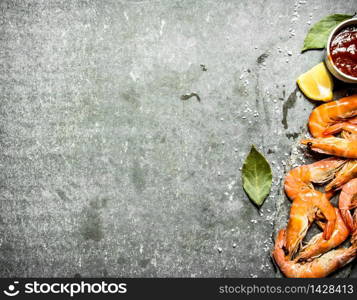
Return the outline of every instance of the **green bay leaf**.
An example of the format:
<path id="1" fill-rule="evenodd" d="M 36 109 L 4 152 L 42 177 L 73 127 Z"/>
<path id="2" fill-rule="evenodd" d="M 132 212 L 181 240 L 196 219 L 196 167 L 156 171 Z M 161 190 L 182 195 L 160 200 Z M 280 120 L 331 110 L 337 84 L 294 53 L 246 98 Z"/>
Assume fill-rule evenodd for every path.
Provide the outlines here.
<path id="1" fill-rule="evenodd" d="M 242 175 L 243 187 L 245 191 L 249 197 L 256 205 L 261 206 L 269 193 L 271 188 L 272 182 L 272 173 L 271 168 L 268 162 L 262 154 L 258 152 L 256 148 L 252 145 L 251 149 L 243 165 L 242 171 Z"/>
<path id="2" fill-rule="evenodd" d="M 329 34 L 338 24 L 344 21 L 353 17 L 353 15 L 333 14 L 322 19 L 313 25 L 310 29 L 306 37 L 305 38 L 303 47 L 301 52 L 311 49 L 321 49 L 325 48 Z"/>

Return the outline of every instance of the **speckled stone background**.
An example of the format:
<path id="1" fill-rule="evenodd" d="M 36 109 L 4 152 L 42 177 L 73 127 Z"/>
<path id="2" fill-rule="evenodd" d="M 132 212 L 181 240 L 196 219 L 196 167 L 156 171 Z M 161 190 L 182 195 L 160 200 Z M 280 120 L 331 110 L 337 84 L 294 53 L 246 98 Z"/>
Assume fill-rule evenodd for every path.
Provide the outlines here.
<path id="1" fill-rule="evenodd" d="M 310 24 L 331 13 L 353 13 L 356 8 L 356 0 L 300 1 L 73 1 L 68 0 L 48 1 L 0 1 L 0 6 L 0 251 L 0 276 L 113 276 L 262 277 L 277 276 L 270 259 L 273 235 L 286 221 L 286 214 L 289 203 L 282 195 L 281 182 L 293 145 L 304 128 L 313 104 L 304 98 L 296 88 L 295 78 L 322 60 L 323 51 L 312 51 L 299 55 L 303 40 Z M 241 186 L 240 169 L 251 144 L 257 145 L 270 161 L 274 171 L 273 190 L 260 211 L 248 200 Z M 180 95 L 196 92 L 201 99 L 180 100 Z M 336 96 L 348 93 L 351 88 L 338 84 Z"/>

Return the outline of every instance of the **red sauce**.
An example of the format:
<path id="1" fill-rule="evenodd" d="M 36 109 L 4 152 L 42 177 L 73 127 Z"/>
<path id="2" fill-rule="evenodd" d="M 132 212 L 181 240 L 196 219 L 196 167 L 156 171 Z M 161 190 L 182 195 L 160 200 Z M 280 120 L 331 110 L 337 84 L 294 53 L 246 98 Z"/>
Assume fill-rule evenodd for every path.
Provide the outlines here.
<path id="1" fill-rule="evenodd" d="M 330 45 L 330 54 L 333 61 L 335 65 L 338 69 L 344 73 L 353 77 L 357 77 L 357 27 L 348 27 L 344 29 L 334 37 Z"/>

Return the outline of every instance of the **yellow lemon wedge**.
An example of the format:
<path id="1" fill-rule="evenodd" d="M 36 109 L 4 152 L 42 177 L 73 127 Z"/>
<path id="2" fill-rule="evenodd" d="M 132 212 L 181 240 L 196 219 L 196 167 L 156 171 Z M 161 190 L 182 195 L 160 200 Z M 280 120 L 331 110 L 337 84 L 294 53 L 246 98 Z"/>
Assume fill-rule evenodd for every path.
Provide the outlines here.
<path id="1" fill-rule="evenodd" d="M 327 102 L 333 99 L 333 82 L 332 77 L 328 70 L 323 62 L 322 62 L 312 68 L 307 72 L 299 76 L 297 80 L 297 84 L 306 97 L 310 98 L 310 99 L 319 101 L 323 101 Z"/>

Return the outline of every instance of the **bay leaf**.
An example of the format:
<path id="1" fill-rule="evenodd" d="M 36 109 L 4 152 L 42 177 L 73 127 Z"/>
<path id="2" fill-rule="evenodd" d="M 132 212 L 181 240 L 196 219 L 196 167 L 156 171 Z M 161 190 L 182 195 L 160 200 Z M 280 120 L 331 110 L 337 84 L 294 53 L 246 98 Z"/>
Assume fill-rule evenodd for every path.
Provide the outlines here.
<path id="1" fill-rule="evenodd" d="M 252 145 L 251 149 L 243 165 L 242 172 L 242 177 L 243 187 L 245 191 L 248 195 L 252 202 L 254 202 L 257 206 L 261 206 L 268 195 L 270 191 L 272 183 L 272 173 L 271 168 L 268 162 L 262 154 Z"/>
<path id="2" fill-rule="evenodd" d="M 338 24 L 344 21 L 353 17 L 353 15 L 338 14 L 334 14 L 326 17 L 322 19 L 316 23 L 310 28 L 306 37 L 305 38 L 303 47 L 302 52 L 312 49 L 321 49 L 325 48 L 329 34 Z"/>

